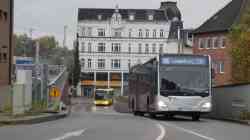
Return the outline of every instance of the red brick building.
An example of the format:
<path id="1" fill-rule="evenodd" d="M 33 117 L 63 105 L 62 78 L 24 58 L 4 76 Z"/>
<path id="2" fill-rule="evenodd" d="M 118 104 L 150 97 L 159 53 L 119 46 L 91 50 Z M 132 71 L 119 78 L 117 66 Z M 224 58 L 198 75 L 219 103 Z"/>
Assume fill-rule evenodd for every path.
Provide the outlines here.
<path id="1" fill-rule="evenodd" d="M 3 86 L 7 86 L 11 84 L 11 78 L 12 60 L 12 56 L 13 56 L 12 52 L 12 47 L 13 25 L 13 4 L 14 0 L 0 0 L 0 89 L 2 85 Z M 1 94 L 1 90 L 0 92 Z"/>
<path id="2" fill-rule="evenodd" d="M 233 0 L 223 8 L 220 10 L 209 19 L 193 32 L 194 34 L 193 54 L 201 54 L 210 55 L 212 59 L 212 65 L 215 72 L 215 76 L 214 85 L 219 86 L 219 85 L 223 85 L 232 84 L 232 69 L 231 58 L 229 52 L 229 50 L 231 46 L 230 42 L 227 36 L 233 25 L 238 23 L 240 18 L 242 14 L 241 14 L 244 10 L 247 2 L 249 2 L 250 0 Z"/>

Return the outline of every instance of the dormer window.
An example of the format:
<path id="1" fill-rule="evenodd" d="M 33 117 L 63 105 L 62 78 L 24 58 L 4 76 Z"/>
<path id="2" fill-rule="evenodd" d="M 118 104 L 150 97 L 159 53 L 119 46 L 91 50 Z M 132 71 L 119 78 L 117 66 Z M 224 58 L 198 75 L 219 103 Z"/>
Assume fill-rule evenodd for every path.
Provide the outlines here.
<path id="1" fill-rule="evenodd" d="M 130 14 L 129 16 L 129 20 L 132 21 L 134 20 L 134 14 Z"/>
<path id="2" fill-rule="evenodd" d="M 179 21 L 179 18 L 177 17 L 175 17 L 171 20 L 175 21 Z"/>
<path id="3" fill-rule="evenodd" d="M 148 20 L 151 20 L 151 22 L 154 18 L 155 17 L 151 14 L 149 15 L 148 16 Z"/>
<path id="4" fill-rule="evenodd" d="M 98 20 L 102 20 L 102 15 L 98 15 Z"/>
<path id="5" fill-rule="evenodd" d="M 112 18 L 111 21 L 113 25 L 120 25 L 122 22 L 122 15 L 120 14 L 118 9 L 115 9 L 115 11 L 113 15 L 112 14 Z"/>

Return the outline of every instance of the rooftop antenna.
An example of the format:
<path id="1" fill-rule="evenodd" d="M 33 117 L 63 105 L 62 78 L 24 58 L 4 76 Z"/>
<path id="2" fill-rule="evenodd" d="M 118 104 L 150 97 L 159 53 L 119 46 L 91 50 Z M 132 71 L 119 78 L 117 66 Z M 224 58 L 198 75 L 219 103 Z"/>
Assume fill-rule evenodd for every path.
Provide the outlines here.
<path id="1" fill-rule="evenodd" d="M 64 33 L 63 44 L 63 48 L 64 48 L 68 47 L 66 46 L 67 36 L 67 30 L 68 26 L 66 24 L 64 27 Z"/>

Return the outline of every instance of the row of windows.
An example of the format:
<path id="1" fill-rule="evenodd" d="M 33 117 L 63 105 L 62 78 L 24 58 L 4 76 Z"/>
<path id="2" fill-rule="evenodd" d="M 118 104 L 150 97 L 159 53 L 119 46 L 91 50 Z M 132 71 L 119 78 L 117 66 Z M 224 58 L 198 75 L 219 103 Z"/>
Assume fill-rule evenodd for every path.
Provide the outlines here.
<path id="1" fill-rule="evenodd" d="M 225 71 L 225 62 L 223 61 L 213 61 L 212 63 L 212 67 L 215 73 L 218 73 L 223 74 Z"/>
<path id="2" fill-rule="evenodd" d="M 112 59 L 111 62 L 111 68 L 114 69 L 120 69 L 121 65 L 121 60 L 119 59 Z M 85 62 L 85 59 L 81 59 L 81 67 L 92 68 L 92 59 L 87 59 L 87 62 Z M 105 63 L 106 65 L 105 60 L 106 59 L 98 59 L 97 62 L 97 68 L 100 69 L 105 69 Z M 129 69 L 131 66 L 131 60 L 128 60 L 128 61 L 127 65 Z M 137 62 L 138 64 L 141 63 L 141 60 L 138 59 Z M 84 64 L 87 63 L 86 65 Z"/>
<path id="3" fill-rule="evenodd" d="M 121 44 L 119 43 L 112 43 L 112 46 L 111 51 L 114 53 L 120 53 L 122 52 L 121 48 Z M 103 53 L 106 52 L 106 44 L 104 43 L 98 43 L 97 50 L 97 52 Z M 143 46 L 140 42 L 138 45 L 138 53 L 142 53 L 143 52 L 142 47 Z M 92 51 L 92 44 L 90 43 L 88 43 L 87 52 L 91 53 Z M 149 44 L 145 44 L 145 53 L 150 53 L 149 48 L 150 50 L 150 48 Z M 85 52 L 86 51 L 85 48 L 85 42 L 82 42 L 81 47 L 81 52 Z M 152 44 L 152 53 L 156 53 L 157 49 L 156 51 L 156 44 Z M 164 46 L 163 44 L 159 44 L 159 53 L 163 52 L 163 48 Z M 128 49 L 128 53 L 131 53 L 132 47 L 131 49 L 131 44 L 129 44 Z"/>
<path id="4" fill-rule="evenodd" d="M 136 18 L 135 17 L 134 13 L 131 13 L 129 16 L 129 20 L 132 21 Z M 152 14 L 148 14 L 148 20 L 152 21 L 153 19 L 154 21 L 154 15 Z M 98 16 L 97 14 L 97 19 L 100 20 L 102 20 L 102 16 L 100 13 Z M 116 19 L 117 21 L 117 17 L 116 15 Z M 120 18 L 121 18 L 121 17 L 120 16 Z"/>
<path id="5" fill-rule="evenodd" d="M 138 30 L 138 35 L 137 37 L 141 38 L 145 37 L 146 38 L 155 38 L 159 35 L 160 38 L 164 38 L 164 31 L 162 28 L 158 33 L 156 29 L 152 30 L 152 32 L 148 29 L 147 29 L 144 31 L 141 29 Z M 86 36 L 92 36 L 92 29 L 91 27 L 85 28 L 83 26 L 81 33 L 82 36 L 88 35 Z M 118 29 L 117 29 L 113 31 L 113 35 L 111 36 L 116 37 L 122 37 L 122 30 Z M 106 33 L 105 35 L 105 29 L 101 28 L 97 29 L 97 31 L 98 34 L 96 34 L 100 37 L 105 37 Z M 132 34 L 133 30 L 134 29 L 129 29 L 128 37 L 130 38 L 135 37 Z"/>
<path id="6" fill-rule="evenodd" d="M 3 20 L 7 21 L 8 17 L 8 12 L 0 9 L 0 21 Z"/>
<path id="7" fill-rule="evenodd" d="M 153 19 L 154 21 L 154 15 L 153 14 L 149 14 L 148 16 L 148 20 L 152 21 Z M 136 18 L 135 17 L 134 14 L 130 14 L 129 16 L 129 20 L 132 21 Z"/>
<path id="8" fill-rule="evenodd" d="M 207 49 L 212 49 L 221 48 L 225 48 L 226 46 L 226 39 L 223 37 L 215 37 L 211 38 L 213 37 L 210 37 L 206 38 L 200 38 L 199 41 L 199 48 L 202 49 L 206 48 Z"/>
<path id="9" fill-rule="evenodd" d="M 115 81 L 121 81 L 122 79 L 122 73 L 116 73 L 110 72 L 108 75 L 108 72 L 96 72 L 96 80 L 99 80 L 104 81 L 110 79 L 108 80 Z M 95 80 L 94 76 L 95 78 L 95 73 L 91 72 L 87 73 L 81 73 L 81 80 Z M 128 81 L 128 78 L 129 74 L 127 73 L 123 73 L 123 79 L 124 81 Z"/>

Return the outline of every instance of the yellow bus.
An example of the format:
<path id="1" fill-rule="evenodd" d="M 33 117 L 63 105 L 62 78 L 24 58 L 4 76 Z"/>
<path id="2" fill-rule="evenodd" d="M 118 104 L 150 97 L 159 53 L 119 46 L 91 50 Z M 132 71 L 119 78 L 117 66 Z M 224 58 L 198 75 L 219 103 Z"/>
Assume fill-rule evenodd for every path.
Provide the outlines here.
<path id="1" fill-rule="evenodd" d="M 108 89 L 96 89 L 94 96 L 94 104 L 98 106 L 98 105 L 102 105 L 106 106 L 114 104 L 113 103 L 113 101 L 114 89 L 110 89 L 112 88 Z"/>

